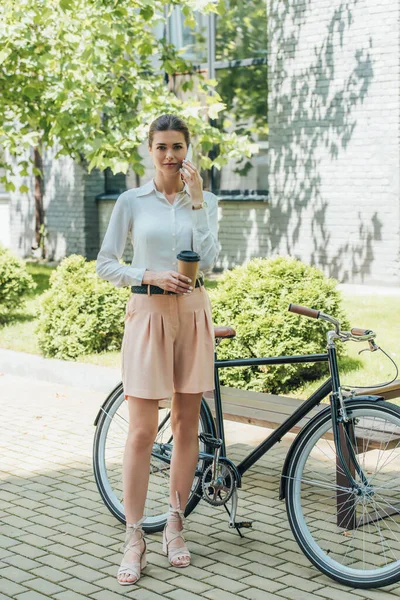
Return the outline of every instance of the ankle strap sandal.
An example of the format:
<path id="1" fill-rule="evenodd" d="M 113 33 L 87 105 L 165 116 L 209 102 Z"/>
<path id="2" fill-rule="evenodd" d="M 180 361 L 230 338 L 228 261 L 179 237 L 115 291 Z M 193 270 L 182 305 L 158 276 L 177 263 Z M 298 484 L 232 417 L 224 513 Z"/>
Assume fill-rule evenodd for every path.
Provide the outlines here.
<path id="1" fill-rule="evenodd" d="M 131 585 L 137 583 L 141 575 L 141 571 L 147 566 L 146 553 L 146 542 L 144 538 L 144 532 L 141 526 L 144 520 L 144 516 L 136 523 L 126 523 L 126 532 L 125 541 L 122 548 L 124 552 L 124 557 L 128 550 L 132 550 L 136 546 L 140 544 L 143 538 L 144 544 L 144 548 L 141 554 L 137 554 L 138 561 L 133 563 L 126 563 L 122 562 L 118 570 L 117 576 L 118 582 L 122 585 Z M 126 575 L 136 578 L 132 581 L 122 581 L 118 578 L 122 575 Z M 133 537 L 136 531 L 140 532 L 140 538 L 133 541 Z"/>
<path id="2" fill-rule="evenodd" d="M 180 568 L 189 566 L 191 557 L 187 546 L 184 544 L 176 548 L 169 548 L 170 543 L 176 539 L 180 538 L 184 542 L 185 540 L 183 534 L 183 527 L 185 520 L 184 512 L 180 506 L 179 494 L 176 490 L 177 506 L 175 509 L 170 503 L 169 508 L 167 522 L 164 528 L 163 535 L 163 552 L 168 555 L 168 558 L 171 565 Z M 170 528 L 171 523 L 182 523 L 182 529 L 178 530 Z M 167 541 L 167 526 L 168 528 L 168 534 L 169 538 Z"/>

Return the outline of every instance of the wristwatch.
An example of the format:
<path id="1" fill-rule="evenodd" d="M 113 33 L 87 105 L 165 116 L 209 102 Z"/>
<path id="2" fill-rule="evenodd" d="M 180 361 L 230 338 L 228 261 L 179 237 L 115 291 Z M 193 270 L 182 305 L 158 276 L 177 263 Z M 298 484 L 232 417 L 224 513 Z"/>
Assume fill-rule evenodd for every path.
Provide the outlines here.
<path id="1" fill-rule="evenodd" d="M 197 210 L 209 205 L 206 203 L 208 202 L 204 201 L 201 203 L 196 205 L 192 205 L 192 210 Z"/>

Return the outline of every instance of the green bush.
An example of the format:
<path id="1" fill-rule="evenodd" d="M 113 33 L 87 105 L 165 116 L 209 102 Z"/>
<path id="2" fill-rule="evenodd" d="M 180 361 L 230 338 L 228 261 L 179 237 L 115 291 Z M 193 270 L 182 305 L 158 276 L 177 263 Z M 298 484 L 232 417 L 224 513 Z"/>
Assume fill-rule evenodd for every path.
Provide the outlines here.
<path id="1" fill-rule="evenodd" d="M 318 309 L 339 319 L 344 327 L 349 326 L 343 310 L 341 294 L 336 288 L 336 281 L 328 278 L 318 269 L 291 258 L 278 257 L 271 259 L 258 258 L 226 272 L 219 281 L 216 289 L 209 292 L 213 309 L 213 320 L 216 325 L 230 325 L 236 329 L 236 338 L 222 343 L 218 349 L 218 358 L 225 359 L 308 354 L 326 352 L 326 332 L 329 326 L 326 322 L 288 313 L 288 305 L 294 303 Z M 285 393 L 300 386 L 307 380 L 317 378 L 328 372 L 327 363 L 303 363 L 305 364 L 224 368 L 219 371 L 221 385 L 271 393 Z M 339 355 L 343 354 L 343 345 L 338 344 Z"/>
<path id="2" fill-rule="evenodd" d="M 10 250 L 0 244 L 0 316 L 2 320 L 7 319 L 7 313 L 23 307 L 26 299 L 24 296 L 27 292 L 36 288 L 36 284 L 26 269 L 24 261 L 14 256 Z"/>
<path id="3" fill-rule="evenodd" d="M 99 353 L 105 351 L 120 350 L 124 328 L 125 306 L 130 294 L 130 288 L 117 288 L 109 282 L 99 279 L 96 273 L 96 261 L 87 262 L 82 255 L 70 255 L 61 262 L 57 269 L 52 272 L 50 279 L 50 288 L 41 296 L 39 321 L 36 330 L 39 346 L 45 356 L 71 360 L 82 354 Z"/>

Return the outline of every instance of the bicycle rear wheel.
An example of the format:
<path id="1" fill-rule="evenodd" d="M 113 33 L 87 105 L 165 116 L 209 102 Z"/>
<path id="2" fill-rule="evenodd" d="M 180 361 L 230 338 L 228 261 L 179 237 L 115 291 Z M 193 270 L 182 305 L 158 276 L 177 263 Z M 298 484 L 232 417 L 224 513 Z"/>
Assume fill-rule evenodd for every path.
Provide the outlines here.
<path id="1" fill-rule="evenodd" d="M 122 383 L 110 396 L 103 407 L 101 415 L 98 420 L 93 443 L 93 466 L 96 483 L 103 501 L 112 514 L 120 521 L 125 524 L 125 514 L 123 502 L 122 464 L 129 424 L 128 404 L 124 397 Z M 171 398 L 159 402 L 159 421 L 158 432 L 153 447 L 150 463 L 150 473 L 148 490 L 144 512 L 145 520 L 142 528 L 149 533 L 161 531 L 166 523 L 169 498 L 170 468 L 170 462 L 173 446 L 173 438 L 171 429 L 170 414 Z M 194 509 L 201 497 L 201 479 L 206 465 L 204 460 L 199 459 L 195 476 L 185 511 L 186 516 Z M 211 413 L 203 397 L 200 411 L 199 428 L 199 433 L 208 433 L 215 436 L 214 424 Z M 199 444 L 199 452 L 210 452 L 209 448 L 200 439 Z"/>
<path id="2" fill-rule="evenodd" d="M 346 404 L 351 426 L 349 432 L 341 428 L 342 447 L 348 447 L 346 442 L 353 447 L 359 464 L 366 477 L 366 482 L 354 471 L 354 479 L 361 485 L 359 490 L 352 490 L 336 455 L 331 418 L 329 410 L 314 420 L 299 434 L 287 472 L 286 505 L 289 522 L 294 535 L 304 553 L 318 569 L 330 577 L 346 585 L 358 588 L 369 588 L 385 586 L 399 581 L 400 577 L 400 409 L 392 403 L 359 399 Z"/>

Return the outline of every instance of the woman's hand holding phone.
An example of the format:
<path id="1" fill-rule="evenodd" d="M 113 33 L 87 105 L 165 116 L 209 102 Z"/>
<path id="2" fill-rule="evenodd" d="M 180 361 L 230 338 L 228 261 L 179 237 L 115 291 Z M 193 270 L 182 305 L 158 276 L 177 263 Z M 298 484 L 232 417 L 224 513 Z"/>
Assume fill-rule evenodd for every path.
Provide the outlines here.
<path id="1" fill-rule="evenodd" d="M 194 164 L 190 161 L 188 157 L 191 156 L 191 145 L 189 145 L 188 152 L 185 159 L 183 161 L 181 170 L 181 176 L 182 180 L 186 183 L 189 189 L 189 193 L 193 204 L 200 204 L 203 200 L 203 180 Z"/>

